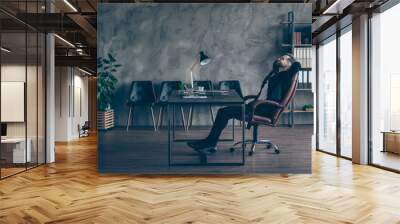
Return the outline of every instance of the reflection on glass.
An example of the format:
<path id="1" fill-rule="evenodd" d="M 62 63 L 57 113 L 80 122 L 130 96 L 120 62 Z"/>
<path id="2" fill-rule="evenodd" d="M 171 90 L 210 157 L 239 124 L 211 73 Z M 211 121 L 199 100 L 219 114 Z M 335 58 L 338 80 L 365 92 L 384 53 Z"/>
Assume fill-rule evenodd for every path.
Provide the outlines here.
<path id="1" fill-rule="evenodd" d="M 319 149 L 332 153 L 336 153 L 336 44 L 335 37 L 333 37 L 332 40 L 322 45 L 318 49 L 318 56 L 319 69 L 318 73 L 319 77 L 318 96 L 318 120 L 319 118 L 318 127 L 318 145 Z"/>
<path id="2" fill-rule="evenodd" d="M 6 134 L 2 137 L 1 144 L 1 176 L 5 177 L 25 170 L 26 162 L 30 162 L 31 157 L 30 142 L 27 145 L 26 136 L 25 103 L 26 77 L 26 37 L 25 33 L 2 33 L 1 38 L 2 47 L 8 48 L 10 52 L 2 51 L 1 72 L 1 121 L 3 125 L 6 125 Z"/>
<path id="3" fill-rule="evenodd" d="M 340 77 L 340 101 L 341 139 L 341 145 L 340 149 L 343 156 L 351 158 L 352 156 L 352 34 L 351 30 L 341 35 L 340 40 L 340 70 L 341 68 Z"/>
<path id="4" fill-rule="evenodd" d="M 33 167 L 37 165 L 38 150 L 37 131 L 37 90 L 38 92 L 37 86 L 38 66 L 37 68 L 38 57 L 37 46 L 38 38 L 37 33 L 29 30 L 27 34 L 27 54 L 27 80 L 26 85 L 27 97 L 26 101 L 27 107 L 26 106 L 27 116 L 27 141 L 29 145 L 28 150 L 30 147 L 30 160 L 28 160 L 27 167 L 29 168 Z"/>
<path id="5" fill-rule="evenodd" d="M 37 142 L 38 149 L 38 155 L 37 159 L 38 164 L 45 164 L 45 68 L 44 70 L 46 57 L 45 50 L 45 35 L 39 32 L 38 39 L 39 37 L 38 44 L 38 75 L 37 80 L 38 84 L 37 88 L 38 92 L 38 113 L 37 111 L 38 117 L 38 137 L 37 135 L 38 143 Z"/>
<path id="6" fill-rule="evenodd" d="M 393 27 L 398 27 L 398 21 L 400 21 L 400 5 L 397 5 L 392 8 L 380 14 L 375 15 L 372 19 L 372 54 L 371 95 L 371 110 L 372 163 L 394 169 L 400 170 L 400 156 L 396 149 L 400 149 L 400 141 L 395 140 L 387 143 L 394 144 L 393 150 L 383 146 L 384 139 L 383 132 L 387 132 L 393 130 L 400 130 L 400 107 L 399 103 L 400 89 L 400 68 L 398 64 L 398 57 L 400 50 L 400 33 Z M 398 133 L 393 133 L 394 136 L 398 136 Z M 400 140 L 400 137 L 395 138 Z"/>
<path id="7" fill-rule="evenodd" d="M 1 114 L 2 138 L 0 148 L 0 178 L 6 177 L 36 166 L 45 162 L 45 71 L 44 67 L 45 63 L 45 35 L 34 30 L 20 23 L 14 23 L 11 31 L 3 26 L 0 30 L 1 34 L 1 39 L 0 43 L 2 48 L 0 64 L 1 68 L 1 107 L 0 105 Z M 23 12 L 34 13 L 44 13 L 45 0 L 28 2 L 20 1 L 17 3 L 11 1 L 7 2 L 0 1 L 0 6 L 9 6 L 14 9 L 19 9 L 21 16 Z M 0 18 L 5 21 L 7 20 L 11 21 L 14 19 L 0 12 Z"/>

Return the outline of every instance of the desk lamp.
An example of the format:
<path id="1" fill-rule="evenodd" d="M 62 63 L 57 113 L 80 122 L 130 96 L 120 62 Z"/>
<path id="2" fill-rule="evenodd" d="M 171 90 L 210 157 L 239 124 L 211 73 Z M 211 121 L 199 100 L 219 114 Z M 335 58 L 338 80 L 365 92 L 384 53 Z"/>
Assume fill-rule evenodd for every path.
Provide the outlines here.
<path id="1" fill-rule="evenodd" d="M 193 72 L 194 68 L 198 65 L 203 66 L 208 64 L 211 60 L 203 51 L 200 51 L 200 56 L 199 60 L 195 60 L 191 67 L 190 68 L 190 81 L 192 91 L 194 87 L 193 80 Z"/>

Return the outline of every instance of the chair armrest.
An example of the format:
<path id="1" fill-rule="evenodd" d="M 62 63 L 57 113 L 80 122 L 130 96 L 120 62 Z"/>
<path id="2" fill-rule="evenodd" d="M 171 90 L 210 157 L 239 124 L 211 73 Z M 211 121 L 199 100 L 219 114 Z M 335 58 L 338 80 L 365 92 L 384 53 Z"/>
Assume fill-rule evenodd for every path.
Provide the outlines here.
<path id="1" fill-rule="evenodd" d="M 258 97 L 255 95 L 249 95 L 247 96 L 246 96 L 243 98 L 245 102 L 246 101 L 251 99 L 255 99 Z"/>
<path id="2" fill-rule="evenodd" d="M 257 100 L 252 103 L 253 112 L 258 106 L 263 105 L 273 106 L 279 108 L 283 108 L 285 107 L 281 104 L 275 101 L 269 100 Z"/>

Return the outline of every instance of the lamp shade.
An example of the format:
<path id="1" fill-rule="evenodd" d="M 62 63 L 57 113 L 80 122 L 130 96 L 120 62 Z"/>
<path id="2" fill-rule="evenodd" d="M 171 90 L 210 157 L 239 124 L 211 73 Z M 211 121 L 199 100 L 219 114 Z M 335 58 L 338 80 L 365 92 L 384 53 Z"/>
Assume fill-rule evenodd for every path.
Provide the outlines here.
<path id="1" fill-rule="evenodd" d="M 202 65 L 202 66 L 207 64 L 212 60 L 202 51 L 200 51 L 200 65 Z"/>

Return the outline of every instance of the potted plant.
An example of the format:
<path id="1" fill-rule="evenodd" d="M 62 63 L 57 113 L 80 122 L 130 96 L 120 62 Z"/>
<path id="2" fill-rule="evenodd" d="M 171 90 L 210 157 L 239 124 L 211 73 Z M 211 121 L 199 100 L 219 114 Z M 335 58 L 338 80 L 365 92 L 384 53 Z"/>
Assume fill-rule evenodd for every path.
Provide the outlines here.
<path id="1" fill-rule="evenodd" d="M 99 57 L 97 60 L 97 68 L 98 72 L 97 79 L 97 126 L 99 130 L 106 130 L 110 128 L 114 127 L 114 112 L 111 106 L 113 98 L 116 85 L 118 81 L 114 75 L 117 71 L 122 65 L 117 63 L 115 58 L 110 54 L 105 57 Z"/>
<path id="2" fill-rule="evenodd" d="M 313 105 L 309 104 L 307 104 L 303 106 L 303 110 L 306 111 L 313 111 Z"/>

